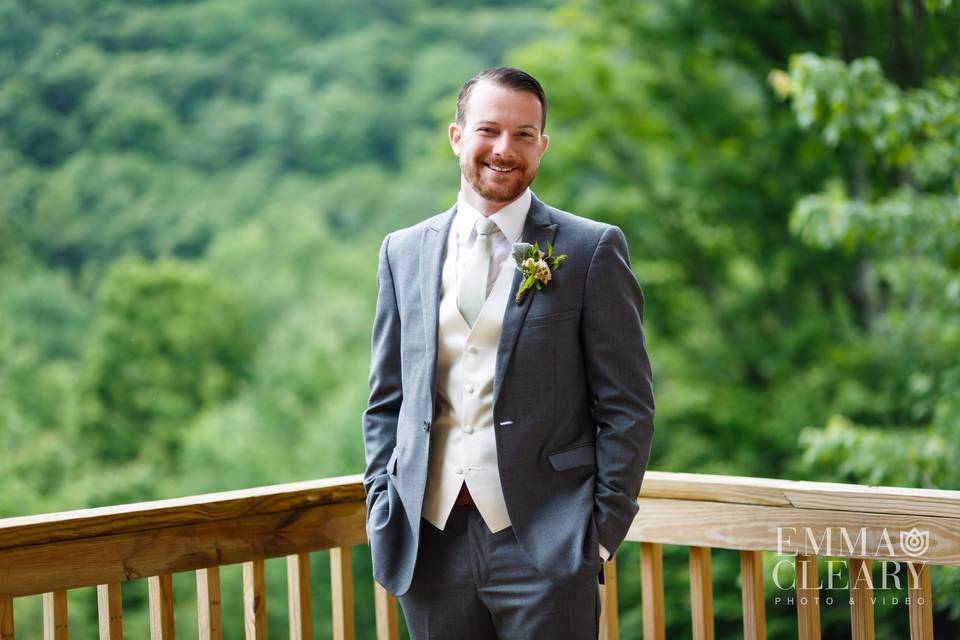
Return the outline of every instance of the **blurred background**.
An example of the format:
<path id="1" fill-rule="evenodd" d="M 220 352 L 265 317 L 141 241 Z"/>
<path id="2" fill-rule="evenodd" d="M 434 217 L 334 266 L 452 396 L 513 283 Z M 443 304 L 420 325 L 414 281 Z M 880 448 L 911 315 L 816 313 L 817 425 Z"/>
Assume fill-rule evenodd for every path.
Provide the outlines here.
<path id="1" fill-rule="evenodd" d="M 548 94 L 551 144 L 533 189 L 546 203 L 623 227 L 646 299 L 646 325 L 656 384 L 657 434 L 650 469 L 950 489 L 960 489 L 960 9 L 949 0 L 657 0 L 546 0 L 525 3 L 440 0 L 209 0 L 203 1 L 5 0 L 0 4 L 0 507 L 0 517 L 131 502 L 362 472 L 361 412 L 365 409 L 378 247 L 385 233 L 449 208 L 456 196 L 459 170 L 445 140 L 458 87 L 482 68 L 506 63 L 539 77 Z M 717 550 L 715 555 L 717 638 L 741 635 L 738 554 Z M 668 638 L 690 637 L 685 548 L 665 548 Z M 619 553 L 622 638 L 640 637 L 639 549 L 629 544 Z M 960 609 L 956 571 L 935 572 L 936 626 L 955 638 Z M 359 547 L 355 559 L 358 636 L 372 637 L 373 613 L 368 550 Z M 75 637 L 96 635 L 96 592 L 78 589 L 69 595 Z M 224 569 L 225 637 L 241 637 L 239 567 Z M 316 625 L 322 638 L 330 627 L 327 555 L 313 558 Z M 147 637 L 146 584 L 123 589 L 129 637 Z M 906 637 L 907 615 L 900 605 L 877 604 L 877 638 Z M 794 607 L 774 604 L 768 583 L 768 637 L 796 638 Z M 838 604 L 822 607 L 824 638 L 849 636 L 848 608 L 842 593 Z M 19 632 L 39 638 L 39 598 L 17 600 Z M 194 637 L 196 608 L 187 601 L 177 611 L 178 632 Z M 286 594 L 282 567 L 268 563 L 270 590 Z M 285 611 L 270 609 L 271 633 L 286 635 Z M 174 587 L 190 594 L 193 577 L 177 576 Z"/>

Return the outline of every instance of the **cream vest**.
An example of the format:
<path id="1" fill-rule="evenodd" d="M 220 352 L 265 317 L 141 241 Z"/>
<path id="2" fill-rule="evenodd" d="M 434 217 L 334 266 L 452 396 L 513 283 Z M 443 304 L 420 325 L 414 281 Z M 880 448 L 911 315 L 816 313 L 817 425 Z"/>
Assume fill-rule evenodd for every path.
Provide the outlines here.
<path id="1" fill-rule="evenodd" d="M 480 513 L 492 533 L 511 525 L 500 482 L 493 418 L 493 394 L 496 358 L 504 312 L 508 301 L 515 269 L 511 256 L 501 262 L 492 288 L 472 330 L 463 318 L 457 306 L 456 260 L 445 260 L 442 274 L 437 345 L 437 369 L 438 413 L 432 425 L 428 476 L 422 516 L 441 530 L 444 526 L 464 481 Z M 453 242 L 447 251 L 456 250 Z"/>

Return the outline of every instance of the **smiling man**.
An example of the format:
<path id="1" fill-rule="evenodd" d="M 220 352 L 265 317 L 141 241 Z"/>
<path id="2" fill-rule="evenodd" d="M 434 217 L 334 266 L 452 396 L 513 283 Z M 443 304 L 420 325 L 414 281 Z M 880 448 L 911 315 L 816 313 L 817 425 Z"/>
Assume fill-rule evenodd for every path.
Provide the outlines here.
<path id="1" fill-rule="evenodd" d="M 547 206 L 529 191 L 550 140 L 545 134 L 547 101 L 540 83 L 522 70 L 503 67 L 483 71 L 462 87 L 448 137 L 461 169 L 460 193 L 454 208 L 387 236 L 380 249 L 377 304 L 373 330 L 369 402 L 362 420 L 366 453 L 367 529 L 376 580 L 399 598 L 413 639 L 487 640 L 596 639 L 599 619 L 598 574 L 604 561 L 622 542 L 639 508 L 636 501 L 652 444 L 654 408 L 651 375 L 642 326 L 643 296 L 632 270 L 622 230 Z"/>

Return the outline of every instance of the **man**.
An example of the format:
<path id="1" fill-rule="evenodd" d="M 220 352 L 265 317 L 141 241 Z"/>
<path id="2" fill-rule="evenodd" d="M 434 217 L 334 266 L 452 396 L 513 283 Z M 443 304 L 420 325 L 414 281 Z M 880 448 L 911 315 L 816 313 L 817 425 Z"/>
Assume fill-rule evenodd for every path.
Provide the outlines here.
<path id="1" fill-rule="evenodd" d="M 643 296 L 631 269 L 625 238 L 620 229 L 554 209 L 539 201 L 529 190 L 546 147 L 546 99 L 538 81 L 518 68 L 486 69 L 462 87 L 448 137 L 461 169 L 460 195 L 453 209 L 388 235 L 380 248 L 376 315 L 373 330 L 369 404 L 363 418 L 366 455 L 367 529 L 376 580 L 399 598 L 412 639 L 488 640 L 596 639 L 599 619 L 598 575 L 604 559 L 621 544 L 638 509 L 636 500 L 651 446 L 654 410 L 650 369 L 642 327 Z"/>

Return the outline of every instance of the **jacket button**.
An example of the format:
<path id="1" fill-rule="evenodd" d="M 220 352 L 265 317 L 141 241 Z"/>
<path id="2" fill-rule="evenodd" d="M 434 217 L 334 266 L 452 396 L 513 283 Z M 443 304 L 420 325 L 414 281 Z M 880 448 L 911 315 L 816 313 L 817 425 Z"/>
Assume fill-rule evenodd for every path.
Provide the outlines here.
<path id="1" fill-rule="evenodd" d="M 424 432 L 429 432 L 430 428 L 430 422 L 426 420 L 424 421 L 423 422 L 423 427 L 422 427 Z"/>

